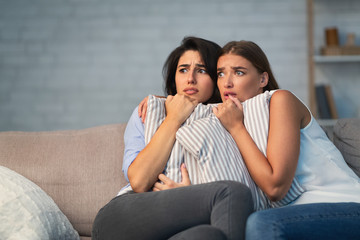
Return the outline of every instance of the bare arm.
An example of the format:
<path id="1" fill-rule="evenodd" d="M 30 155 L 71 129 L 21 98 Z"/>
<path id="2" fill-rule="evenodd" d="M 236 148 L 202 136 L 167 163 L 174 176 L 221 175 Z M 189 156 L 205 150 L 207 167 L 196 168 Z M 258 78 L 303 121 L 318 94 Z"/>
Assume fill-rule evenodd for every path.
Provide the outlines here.
<path id="1" fill-rule="evenodd" d="M 256 183 L 266 194 L 271 200 L 276 201 L 281 199 L 285 196 L 289 189 L 295 174 L 300 148 L 300 129 L 304 120 L 310 116 L 306 108 L 294 95 L 287 91 L 280 90 L 273 94 L 270 104 L 270 118 L 268 142 L 267 153 L 267 159 L 259 150 L 244 126 L 243 121 L 243 114 L 240 102 L 235 105 L 234 101 L 228 101 L 218 109 L 214 111 L 216 115 L 230 133 L 236 142 L 251 176 Z"/>
<path id="2" fill-rule="evenodd" d="M 158 179 L 159 174 L 163 171 L 170 155 L 175 139 L 176 132 L 182 124 L 192 112 L 198 103 L 197 101 L 186 96 L 177 94 L 178 95 L 168 97 L 165 103 L 167 115 L 165 119 L 156 132 L 149 143 L 138 155 L 128 169 L 128 175 L 131 186 L 135 192 L 143 192 L 150 189 Z"/>

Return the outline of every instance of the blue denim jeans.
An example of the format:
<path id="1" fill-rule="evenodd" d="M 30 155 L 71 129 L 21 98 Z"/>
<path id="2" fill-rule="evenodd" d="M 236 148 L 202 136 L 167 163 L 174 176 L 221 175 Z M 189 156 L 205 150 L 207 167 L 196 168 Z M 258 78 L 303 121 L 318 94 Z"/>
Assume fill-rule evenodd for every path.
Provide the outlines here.
<path id="1" fill-rule="evenodd" d="M 339 240 L 344 239 L 360 239 L 360 203 L 315 203 L 313 204 L 292 205 L 279 208 L 260 211 L 254 213 L 248 218 L 246 228 L 246 240 L 254 240 L 265 239 L 269 240 L 276 239 L 304 239 L 308 240 L 315 239 Z"/>

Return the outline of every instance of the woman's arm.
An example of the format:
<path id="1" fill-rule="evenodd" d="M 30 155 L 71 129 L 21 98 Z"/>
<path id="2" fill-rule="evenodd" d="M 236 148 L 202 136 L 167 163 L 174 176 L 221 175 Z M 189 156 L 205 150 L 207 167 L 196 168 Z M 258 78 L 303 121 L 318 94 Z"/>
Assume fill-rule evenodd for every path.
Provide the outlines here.
<path id="1" fill-rule="evenodd" d="M 226 101 L 219 109 L 214 111 L 224 126 L 230 133 L 236 142 L 251 176 L 255 182 L 266 194 L 273 202 L 282 199 L 288 191 L 294 178 L 300 149 L 300 129 L 304 124 L 305 120 L 309 119 L 310 115 L 306 107 L 290 92 L 283 90 L 279 90 L 273 94 L 270 103 L 270 115 L 269 130 L 267 152 L 267 158 L 262 154 L 247 131 L 243 123 L 243 114 L 241 105 L 238 101 L 237 105 L 232 101 Z"/>
<path id="2" fill-rule="evenodd" d="M 135 108 L 132 114 L 127 123 L 126 128 L 124 134 L 124 150 L 123 163 L 122 170 L 127 181 L 129 183 L 128 173 L 128 169 L 131 164 L 139 153 L 140 151 L 144 149 L 145 145 L 144 125 L 138 115 L 138 108 Z"/>
<path id="3" fill-rule="evenodd" d="M 137 156 L 128 169 L 128 177 L 133 190 L 136 192 L 144 192 L 150 189 L 158 179 L 159 174 L 164 170 L 172 149 L 175 139 L 176 132 L 184 121 L 187 119 L 198 103 L 197 101 L 186 96 L 178 94 L 174 96 L 168 96 L 165 103 L 167 116 L 156 132 L 149 143 Z"/>

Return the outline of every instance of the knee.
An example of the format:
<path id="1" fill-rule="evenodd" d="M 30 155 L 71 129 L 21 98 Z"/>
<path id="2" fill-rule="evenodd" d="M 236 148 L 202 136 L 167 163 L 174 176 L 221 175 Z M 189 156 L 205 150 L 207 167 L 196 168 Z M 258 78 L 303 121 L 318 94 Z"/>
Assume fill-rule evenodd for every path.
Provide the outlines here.
<path id="1" fill-rule="evenodd" d="M 274 222 L 275 218 L 272 218 L 270 214 L 270 217 L 268 213 L 265 209 L 261 211 L 255 212 L 250 215 L 246 221 L 245 234 L 247 240 L 266 239 L 271 235 L 271 232 L 274 228 Z"/>
<path id="2" fill-rule="evenodd" d="M 122 216 L 121 212 L 122 208 L 117 207 L 116 202 L 116 198 L 114 198 L 108 203 L 99 210 L 94 220 L 92 228 L 92 239 L 96 240 L 97 239 L 106 239 L 106 235 L 112 234 L 113 229 L 109 228 L 109 226 L 117 225 L 120 226 L 116 229 L 120 229 L 122 225 L 121 224 L 117 224 L 118 222 L 122 222 Z"/>
<path id="3" fill-rule="evenodd" d="M 261 213 L 259 215 L 259 212 L 253 212 L 248 218 L 246 224 L 246 232 L 252 232 L 259 228 L 265 224 L 267 223 L 264 223 L 264 219 L 262 218 Z"/>
<path id="4" fill-rule="evenodd" d="M 230 195 L 230 196 L 236 200 L 242 199 L 241 200 L 241 201 L 244 205 L 248 205 L 252 207 L 251 208 L 253 207 L 253 201 L 251 192 L 249 188 L 245 185 L 239 182 L 233 181 L 220 181 L 222 182 L 218 182 L 223 185 L 224 189 L 224 193 L 225 192 Z"/>
<path id="5" fill-rule="evenodd" d="M 99 234 L 99 229 L 101 225 L 102 221 L 101 219 L 100 221 L 101 216 L 101 212 L 102 208 L 97 214 L 94 220 L 92 227 L 92 234 L 91 232 L 92 238 L 93 240 L 97 240 L 100 239 Z"/>

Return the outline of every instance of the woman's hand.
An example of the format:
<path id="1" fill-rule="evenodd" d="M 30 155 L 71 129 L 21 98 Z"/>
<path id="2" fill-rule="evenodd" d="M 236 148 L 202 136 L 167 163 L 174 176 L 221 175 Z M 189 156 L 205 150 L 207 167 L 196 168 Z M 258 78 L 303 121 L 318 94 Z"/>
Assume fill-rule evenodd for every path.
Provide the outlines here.
<path id="1" fill-rule="evenodd" d="M 148 96 L 146 97 L 139 103 L 138 108 L 138 115 L 141 119 L 144 124 L 145 122 L 147 110 L 148 98 Z M 162 96 L 155 95 L 155 97 L 160 98 L 164 98 L 166 97 Z"/>
<path id="2" fill-rule="evenodd" d="M 158 191 L 175 188 L 187 186 L 191 185 L 191 182 L 189 177 L 188 172 L 186 168 L 184 162 L 181 166 L 181 170 L 182 180 L 180 183 L 175 182 L 169 178 L 162 174 L 159 175 L 159 180 L 162 182 L 157 182 L 154 184 L 153 191 Z"/>
<path id="3" fill-rule="evenodd" d="M 235 97 L 229 96 L 229 99 L 227 100 L 223 103 L 218 105 L 218 106 L 213 108 L 213 112 L 217 118 L 221 121 L 222 125 L 231 133 L 231 132 L 239 123 L 243 124 L 244 115 L 243 112 L 243 107 L 239 100 Z"/>
<path id="4" fill-rule="evenodd" d="M 148 97 L 146 97 L 139 103 L 138 108 L 138 114 L 144 124 L 145 121 L 147 110 Z"/>
<path id="5" fill-rule="evenodd" d="M 188 118 L 198 104 L 197 100 L 184 95 L 178 94 L 174 95 L 176 96 L 169 95 L 166 100 L 165 102 L 166 112 L 166 119 L 174 121 L 176 121 L 179 126 Z"/>

